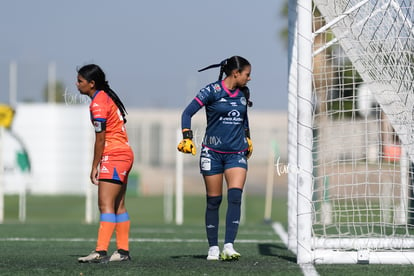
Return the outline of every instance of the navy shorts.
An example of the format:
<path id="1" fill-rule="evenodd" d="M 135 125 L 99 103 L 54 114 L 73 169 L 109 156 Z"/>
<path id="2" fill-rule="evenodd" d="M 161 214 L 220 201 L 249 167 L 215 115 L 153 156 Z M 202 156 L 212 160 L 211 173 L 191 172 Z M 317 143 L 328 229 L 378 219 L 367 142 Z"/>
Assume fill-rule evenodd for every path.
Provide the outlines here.
<path id="1" fill-rule="evenodd" d="M 248 167 L 246 155 L 246 152 L 232 153 L 221 153 L 213 151 L 203 146 L 200 156 L 200 173 L 204 175 L 209 175 L 222 174 L 227 169 L 237 167 L 243 168 L 247 170 Z"/>

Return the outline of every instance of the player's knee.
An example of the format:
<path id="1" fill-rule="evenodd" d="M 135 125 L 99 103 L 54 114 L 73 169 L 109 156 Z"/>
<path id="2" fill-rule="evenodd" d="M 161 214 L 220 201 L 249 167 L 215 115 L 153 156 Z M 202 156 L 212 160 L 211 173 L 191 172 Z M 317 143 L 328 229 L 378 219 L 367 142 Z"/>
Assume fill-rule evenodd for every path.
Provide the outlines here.
<path id="1" fill-rule="evenodd" d="M 99 199 L 98 202 L 98 206 L 100 213 L 115 213 L 114 206 L 114 204 L 109 203 L 111 202 L 106 202 L 105 200 Z"/>
<path id="2" fill-rule="evenodd" d="M 236 188 L 232 188 L 228 190 L 227 199 L 229 204 L 236 204 L 240 205 L 241 204 L 242 194 L 242 189 Z"/>
<path id="3" fill-rule="evenodd" d="M 214 210 L 214 209 L 218 209 L 222 201 L 222 196 L 207 196 L 207 209 Z"/>

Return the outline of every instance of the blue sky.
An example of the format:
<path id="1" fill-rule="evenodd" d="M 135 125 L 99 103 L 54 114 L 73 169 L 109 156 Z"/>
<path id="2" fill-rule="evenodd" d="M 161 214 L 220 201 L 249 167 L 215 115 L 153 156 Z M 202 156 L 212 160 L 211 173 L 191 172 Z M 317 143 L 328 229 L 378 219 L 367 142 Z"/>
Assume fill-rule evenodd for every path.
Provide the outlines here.
<path id="1" fill-rule="evenodd" d="M 131 0 L 113 1 L 105 0 L 67 1 L 43 0 L 35 1 L 2 1 L 0 13 L 0 102 L 9 103 L 9 61 L 16 61 L 18 66 L 18 101 L 28 100 L 41 101 L 42 91 L 47 81 L 47 64 L 53 60 L 57 66 L 57 79 L 63 82 L 69 93 L 78 94 L 75 86 L 76 68 L 88 63 L 97 63 L 103 68 L 112 87 L 120 96 L 128 107 L 184 108 L 203 86 L 218 79 L 218 68 L 198 73 L 198 69 L 234 55 L 239 55 L 248 59 L 252 65 L 252 79 L 249 85 L 255 109 L 287 110 L 287 50 L 279 35 L 280 30 L 287 25 L 287 20 L 280 16 L 283 1 L 219 0 L 200 1 L 196 0 Z"/>

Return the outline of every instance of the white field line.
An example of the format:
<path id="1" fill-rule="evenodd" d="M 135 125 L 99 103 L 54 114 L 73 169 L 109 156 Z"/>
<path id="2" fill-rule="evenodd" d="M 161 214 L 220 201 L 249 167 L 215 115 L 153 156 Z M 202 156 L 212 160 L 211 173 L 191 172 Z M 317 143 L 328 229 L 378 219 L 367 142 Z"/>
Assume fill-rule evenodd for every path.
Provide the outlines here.
<path id="1" fill-rule="evenodd" d="M 94 242 L 97 240 L 94 238 L 29 238 L 13 237 L 8 238 L 0 238 L 0 242 L 3 241 L 29 242 Z M 164 238 L 130 238 L 129 241 L 132 242 L 143 242 L 166 243 L 204 243 L 207 241 L 204 239 L 180 239 L 176 238 L 172 239 Z M 279 240 L 272 239 L 268 240 L 246 239 L 238 239 L 236 243 L 269 243 L 282 242 Z"/>
<path id="2" fill-rule="evenodd" d="M 177 233 L 177 229 L 171 228 L 156 229 L 152 228 L 142 228 L 136 227 L 138 228 L 132 228 L 130 229 L 130 233 L 135 233 L 139 235 L 141 233 L 155 233 L 162 234 Z M 268 236 L 272 237 L 274 236 L 273 232 L 269 231 L 259 230 L 247 230 L 239 229 L 238 231 L 238 235 L 255 235 Z M 204 234 L 205 236 L 205 231 L 199 230 L 192 230 L 180 229 L 179 231 L 180 233 L 193 234 Z"/>
<path id="3" fill-rule="evenodd" d="M 277 222 L 276 222 L 272 224 L 272 227 L 276 234 L 280 237 L 282 241 L 286 246 L 287 248 L 288 242 L 288 237 L 287 233 L 284 229 L 281 223 Z"/>
<path id="4" fill-rule="evenodd" d="M 279 235 L 279 236 L 284 244 L 285 244 L 286 248 L 288 247 L 288 235 L 281 224 L 282 223 L 276 222 L 272 224 L 272 227 L 276 234 Z M 302 271 L 305 276 L 319 276 L 315 268 L 312 264 L 300 264 L 300 267 Z"/>

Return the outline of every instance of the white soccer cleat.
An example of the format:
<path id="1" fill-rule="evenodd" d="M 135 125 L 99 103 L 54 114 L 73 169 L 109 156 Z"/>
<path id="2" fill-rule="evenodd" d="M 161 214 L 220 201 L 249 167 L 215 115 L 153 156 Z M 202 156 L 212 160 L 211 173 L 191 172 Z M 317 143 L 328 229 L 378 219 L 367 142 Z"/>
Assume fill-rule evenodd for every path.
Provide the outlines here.
<path id="1" fill-rule="evenodd" d="M 221 259 L 224 261 L 238 260 L 241 256 L 241 254 L 234 250 L 233 245 L 232 243 L 227 243 L 226 245 L 225 243 L 223 250 L 221 254 Z"/>
<path id="2" fill-rule="evenodd" d="M 128 251 L 120 250 L 118 250 L 114 252 L 109 259 L 110 262 L 116 261 L 114 262 L 129 261 L 131 260 L 131 258 Z"/>
<path id="3" fill-rule="evenodd" d="M 211 246 L 209 249 L 208 253 L 207 260 L 219 260 L 220 255 L 220 251 L 218 246 Z"/>
<path id="4" fill-rule="evenodd" d="M 105 251 L 101 251 L 97 252 L 98 251 L 92 251 L 90 254 L 84 257 L 82 257 L 78 258 L 78 262 L 83 263 L 107 263 L 108 261 L 108 257 Z"/>

